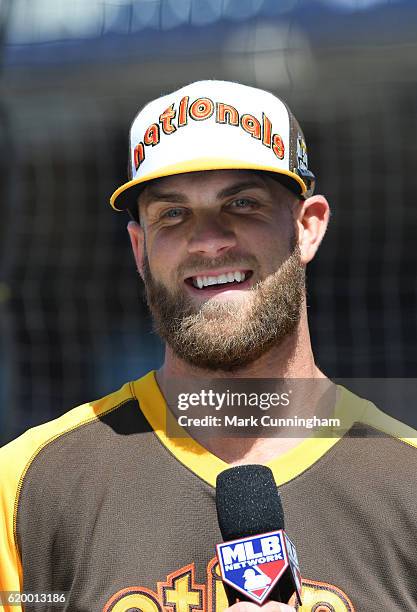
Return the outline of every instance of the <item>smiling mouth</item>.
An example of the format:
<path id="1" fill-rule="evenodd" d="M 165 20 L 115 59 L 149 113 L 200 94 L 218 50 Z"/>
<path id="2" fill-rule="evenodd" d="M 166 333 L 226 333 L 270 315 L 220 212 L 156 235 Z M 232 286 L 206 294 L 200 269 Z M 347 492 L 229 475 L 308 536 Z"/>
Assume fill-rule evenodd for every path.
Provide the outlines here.
<path id="1" fill-rule="evenodd" d="M 252 277 L 254 271 L 250 270 L 238 271 L 233 271 L 215 275 L 198 275 L 189 277 L 185 279 L 185 283 L 194 288 L 203 292 L 206 290 L 222 290 L 237 287 Z"/>

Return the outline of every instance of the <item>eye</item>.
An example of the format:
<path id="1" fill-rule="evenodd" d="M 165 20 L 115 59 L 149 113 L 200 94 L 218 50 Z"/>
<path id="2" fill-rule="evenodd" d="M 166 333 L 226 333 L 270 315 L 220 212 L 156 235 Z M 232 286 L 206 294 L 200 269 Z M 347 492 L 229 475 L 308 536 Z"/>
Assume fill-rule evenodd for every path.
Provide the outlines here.
<path id="1" fill-rule="evenodd" d="M 160 217 L 162 219 L 175 220 L 180 219 L 185 216 L 186 212 L 186 210 L 180 207 L 174 207 L 176 208 L 171 208 L 163 212 Z"/>
<path id="2" fill-rule="evenodd" d="M 231 208 L 237 210 L 252 210 L 256 208 L 257 204 L 254 200 L 246 198 L 238 198 L 234 200 L 229 204 L 230 209 Z"/>

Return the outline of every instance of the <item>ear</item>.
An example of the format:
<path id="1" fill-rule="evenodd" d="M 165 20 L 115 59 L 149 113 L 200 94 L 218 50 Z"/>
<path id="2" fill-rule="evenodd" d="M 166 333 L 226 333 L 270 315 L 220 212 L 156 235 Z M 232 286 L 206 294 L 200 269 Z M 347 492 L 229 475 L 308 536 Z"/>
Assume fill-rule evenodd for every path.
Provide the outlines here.
<path id="1" fill-rule="evenodd" d="M 138 222 L 134 221 L 130 221 L 127 227 L 135 260 L 138 271 L 143 280 L 143 266 L 144 244 L 144 234 L 143 229 Z"/>
<path id="2" fill-rule="evenodd" d="M 307 264 L 313 259 L 322 240 L 326 231 L 330 215 L 330 207 L 325 197 L 321 195 L 314 195 L 303 202 L 297 215 L 298 237 L 302 263 Z"/>

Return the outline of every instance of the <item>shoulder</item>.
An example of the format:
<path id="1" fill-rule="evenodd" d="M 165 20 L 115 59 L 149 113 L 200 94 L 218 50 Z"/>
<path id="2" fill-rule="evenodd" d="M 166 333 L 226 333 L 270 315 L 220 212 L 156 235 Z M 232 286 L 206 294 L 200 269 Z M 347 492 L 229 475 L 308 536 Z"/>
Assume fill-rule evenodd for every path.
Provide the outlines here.
<path id="1" fill-rule="evenodd" d="M 403 508 L 407 507 L 415 518 L 415 487 L 417 483 L 417 431 L 382 411 L 373 403 L 342 388 L 342 403 L 344 415 L 349 415 L 350 411 L 351 426 L 339 445 L 339 458 L 344 468 L 345 480 L 350 482 L 350 486 L 357 487 L 360 480 L 365 487 L 368 498 L 371 490 L 380 500 L 393 498 L 402 499 Z"/>
<path id="2" fill-rule="evenodd" d="M 23 473 L 25 468 L 38 453 L 47 446 L 59 438 L 82 427 L 94 422 L 120 407 L 134 398 L 130 383 L 126 383 L 122 388 L 102 398 L 76 407 L 55 419 L 30 429 L 11 442 L 0 448 L 0 465 L 7 469 L 2 470 L 2 482 L 4 485 L 4 477 L 13 473 Z"/>
<path id="3" fill-rule="evenodd" d="M 75 439 L 77 446 L 90 428 L 96 429 L 96 424 L 100 423 L 124 406 L 135 400 L 130 383 L 126 383 L 121 389 L 100 399 L 76 407 L 55 419 L 30 429 L 14 440 L 0 448 L 0 507 L 5 515 L 15 514 L 20 493 L 29 471 L 34 464 L 39 464 L 39 458 L 52 457 L 55 466 L 65 468 L 66 454 L 62 455 L 62 443 L 69 443 Z"/>
<path id="4" fill-rule="evenodd" d="M 30 429 L 16 439 L 0 449 L 0 500 L 7 498 L 7 504 L 16 506 L 16 501 L 19 497 L 24 483 L 44 481 L 50 474 L 57 478 L 60 470 L 68 470 L 73 467 L 80 471 L 89 464 L 95 466 L 120 448 L 122 439 L 137 439 L 138 435 L 151 430 L 140 408 L 143 399 L 135 390 L 135 383 L 137 389 L 152 387 L 153 371 L 133 383 L 129 381 L 119 389 L 100 399 L 89 402 L 76 407 L 56 419 Z"/>
<path id="5" fill-rule="evenodd" d="M 377 407 L 374 403 L 355 394 L 344 387 L 339 387 L 341 393 L 340 412 L 347 421 L 355 423 L 357 427 L 361 429 L 365 437 L 384 437 L 417 450 L 417 431 L 411 427 L 389 415 Z"/>

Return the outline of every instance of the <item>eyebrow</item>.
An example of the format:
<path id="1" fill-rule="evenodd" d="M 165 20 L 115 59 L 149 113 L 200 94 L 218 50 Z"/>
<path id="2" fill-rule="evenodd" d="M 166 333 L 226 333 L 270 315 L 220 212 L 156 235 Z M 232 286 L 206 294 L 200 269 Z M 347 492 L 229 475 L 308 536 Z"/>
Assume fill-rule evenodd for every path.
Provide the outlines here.
<path id="1" fill-rule="evenodd" d="M 149 186 L 146 196 L 146 207 L 156 202 L 167 202 L 180 204 L 184 204 L 188 202 L 188 197 L 181 193 L 172 191 L 172 192 L 163 190 L 153 186 Z M 263 188 L 263 185 L 256 181 L 251 180 L 247 181 L 240 181 L 219 191 L 217 194 L 217 199 L 223 199 L 236 194 L 246 189 L 255 188 Z"/>
<path id="2" fill-rule="evenodd" d="M 172 192 L 164 191 L 154 187 L 149 187 L 146 196 L 146 206 L 156 202 L 163 202 L 184 203 L 188 201 L 187 197 L 178 192 Z"/>
<path id="3" fill-rule="evenodd" d="M 246 181 L 240 181 L 230 186 L 225 188 L 219 192 L 218 191 L 217 197 L 220 199 L 234 195 L 246 189 L 255 188 L 263 188 L 263 185 L 257 181 L 250 180 Z"/>

